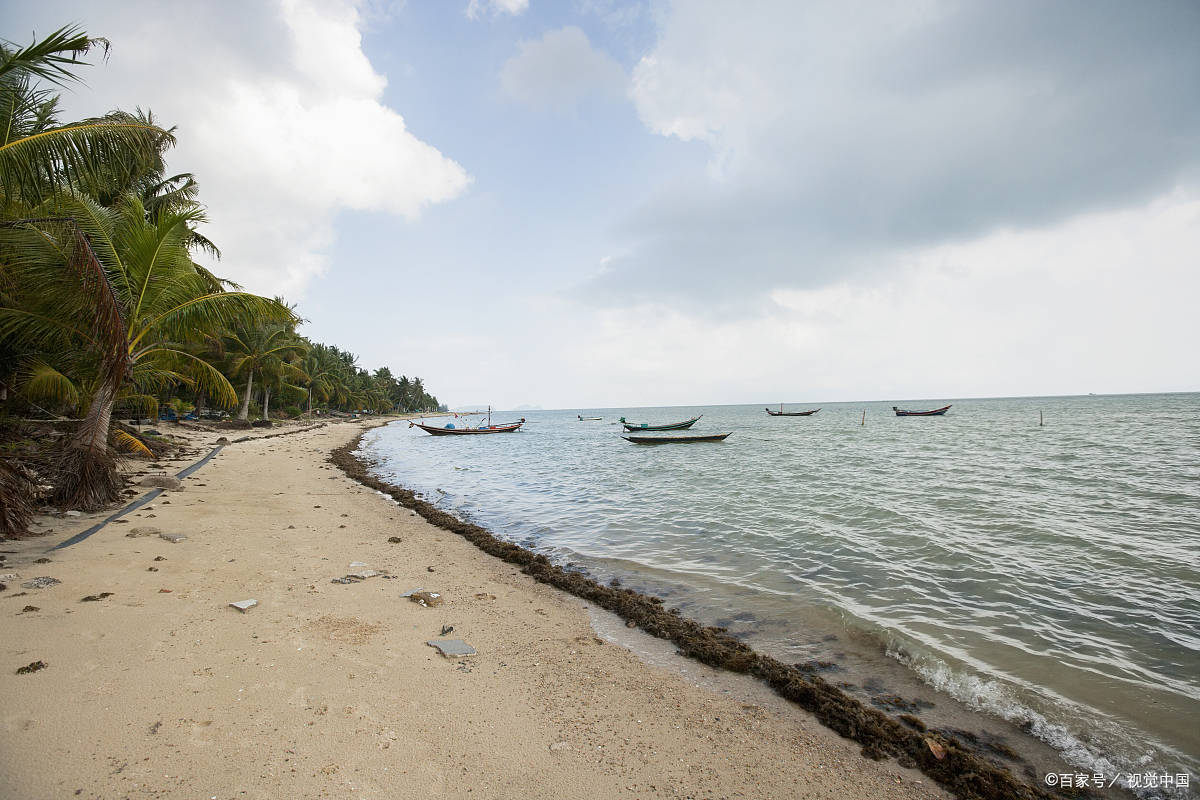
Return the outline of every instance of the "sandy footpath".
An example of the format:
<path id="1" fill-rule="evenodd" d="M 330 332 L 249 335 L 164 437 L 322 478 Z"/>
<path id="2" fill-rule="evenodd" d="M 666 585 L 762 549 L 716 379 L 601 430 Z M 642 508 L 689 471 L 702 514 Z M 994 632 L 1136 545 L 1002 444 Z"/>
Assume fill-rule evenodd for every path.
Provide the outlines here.
<path id="1" fill-rule="evenodd" d="M 8 559 L 0 573 L 17 573 L 0 595 L 0 798 L 589 798 L 920 798 L 948 796 L 918 772 L 861 758 L 858 745 L 843 740 L 750 681 L 692 666 L 650 666 L 593 630 L 585 602 L 543 585 L 350 479 L 324 461 L 330 451 L 360 433 L 361 423 L 341 423 L 288 436 L 232 444 L 175 490 L 79 544 L 48 554 L 46 549 L 89 526 L 96 518 L 54 519 L 49 537 L 0 544 Z M 446 659 L 427 644 L 447 625 L 479 651 L 470 658 Z M 443 605 L 427 609 L 400 596 L 417 587 L 443 594 Z M 363 567 L 392 574 L 341 586 L 330 580 Z M 145 525 L 188 537 L 179 543 L 128 533 Z M 61 584 L 40 590 L 20 586 L 37 575 L 58 578 Z M 244 615 L 226 604 L 250 598 L 260 603 Z M 17 668 L 41 660 L 47 668 L 18 676 Z M 104 591 L 113 595 L 90 603 L 81 599 Z"/>

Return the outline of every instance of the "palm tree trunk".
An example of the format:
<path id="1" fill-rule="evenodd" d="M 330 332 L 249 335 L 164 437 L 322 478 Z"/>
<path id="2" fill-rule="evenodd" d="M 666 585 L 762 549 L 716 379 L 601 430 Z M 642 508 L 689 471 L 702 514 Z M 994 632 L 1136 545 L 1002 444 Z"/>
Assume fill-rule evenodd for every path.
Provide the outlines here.
<path id="1" fill-rule="evenodd" d="M 243 398 L 239 414 L 237 419 L 243 421 L 248 421 L 249 407 L 251 394 L 253 387 L 253 371 L 250 371 L 246 389 Z"/>
<path id="2" fill-rule="evenodd" d="M 270 391 L 269 387 L 264 387 L 264 394 L 262 418 L 265 420 L 269 420 L 269 409 Z"/>
<path id="3" fill-rule="evenodd" d="M 98 389 L 80 426 L 67 443 L 58 464 L 58 476 L 55 500 L 61 505 L 93 510 L 118 499 L 121 484 L 115 470 L 115 462 L 108 449 L 108 436 L 117 390 L 108 382 Z"/>
<path id="4" fill-rule="evenodd" d="M 312 411 L 312 388 L 310 384 L 307 393 L 307 415 L 311 417 Z"/>

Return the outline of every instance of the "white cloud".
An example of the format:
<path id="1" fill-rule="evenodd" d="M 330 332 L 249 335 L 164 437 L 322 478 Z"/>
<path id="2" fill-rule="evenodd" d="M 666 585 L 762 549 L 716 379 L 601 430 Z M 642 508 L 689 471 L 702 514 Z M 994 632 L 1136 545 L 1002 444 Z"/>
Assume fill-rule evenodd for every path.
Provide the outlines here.
<path id="1" fill-rule="evenodd" d="M 742 5 L 716 0 L 673 0 L 661 18 L 658 39 L 633 69 L 631 97 L 646 128 L 662 136 L 708 145 L 707 169 L 660 190 L 632 213 L 625 232 L 631 254 L 613 270 L 610 290 L 634 275 L 660 286 L 684 285 L 709 301 L 730 263 L 741 263 L 755 274 L 742 296 L 765 286 L 813 287 L 884 261 L 878 252 L 977 237 L 997 228 L 1053 225 L 1079 214 L 1142 204 L 1180 185 L 1195 185 L 1200 166 L 1200 120 L 1188 89 L 1200 79 L 1200 51 L 1194 45 L 1200 17 L 1189 4 L 1166 4 L 1154 16 L 1119 1 L 974 3 L 795 2 L 771 0 Z"/>
<path id="2" fill-rule="evenodd" d="M 528 10 L 529 0 L 470 0 L 466 13 L 467 17 L 471 19 L 478 19 L 486 13 L 495 16 L 504 13 L 516 16 Z"/>
<path id="3" fill-rule="evenodd" d="M 518 53 L 504 64 L 500 73 L 501 89 L 509 97 L 532 107 L 566 111 L 587 95 L 619 96 L 626 87 L 627 77 L 618 63 L 606 53 L 593 49 L 586 35 L 578 27 L 569 26 L 548 32 L 539 40 L 521 42 Z"/>
<path id="4" fill-rule="evenodd" d="M 169 156 L 171 170 L 196 173 L 211 221 L 205 232 L 222 250 L 224 258 L 213 269 L 255 291 L 298 298 L 310 278 L 327 268 L 327 251 L 335 239 L 334 219 L 342 210 L 379 211 L 415 220 L 424 206 L 456 198 L 471 181 L 464 168 L 409 132 L 401 115 L 381 102 L 387 79 L 374 70 L 362 49 L 360 6 L 352 1 L 279 0 L 276 4 L 177 4 L 170 15 L 153 14 L 137 4 L 92 4 L 88 13 L 99 21 L 88 25 L 89 33 L 106 35 L 114 44 L 111 59 L 88 72 L 89 87 L 67 98 L 70 117 L 121 107 L 150 106 L 161 123 L 177 126 L 178 146 Z M 39 34 L 50 30 L 49 23 L 37 23 Z M 95 104 L 77 113 L 75 103 Z M 58 10 L 61 19 L 79 13 Z"/>
<path id="5" fill-rule="evenodd" d="M 1200 384 L 1200 365 L 1192 353 L 1200 332 L 1194 307 L 1200 288 L 1193 257 L 1200 249 L 1200 195 L 1175 192 L 1132 210 L 1089 214 L 1043 230 L 1003 230 L 966 242 L 914 248 L 888 257 L 885 281 L 839 280 L 816 288 L 772 290 L 770 303 L 752 318 L 717 320 L 650 300 L 621 309 L 559 311 L 562 325 L 573 325 L 569 354 L 537 354 L 550 379 L 525 385 L 527 396 L 561 404 L 659 405 L 751 402 L 758 398 L 801 401 L 1195 390 Z M 574 386 L 575 395 L 563 396 L 561 386 Z M 746 277 L 730 274 L 729 284 Z"/>

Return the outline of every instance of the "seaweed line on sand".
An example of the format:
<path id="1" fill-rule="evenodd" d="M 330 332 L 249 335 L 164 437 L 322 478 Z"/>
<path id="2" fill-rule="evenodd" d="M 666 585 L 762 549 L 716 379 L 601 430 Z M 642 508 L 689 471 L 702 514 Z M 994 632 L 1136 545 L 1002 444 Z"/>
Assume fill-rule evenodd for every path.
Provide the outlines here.
<path id="1" fill-rule="evenodd" d="M 354 455 L 365 432 L 332 452 L 328 460 L 362 485 L 380 491 L 436 526 L 461 536 L 485 552 L 514 565 L 538 581 L 570 593 L 622 617 L 648 633 L 676 644 L 682 654 L 711 666 L 754 676 L 768 684 L 776 693 L 815 715 L 821 723 L 840 735 L 862 745 L 863 756 L 878 760 L 894 756 L 902 766 L 915 767 L 963 800 L 1048 800 L 1055 796 L 1015 778 L 1010 771 L 967 749 L 962 742 L 934 731 L 911 728 L 876 709 L 865 705 L 816 675 L 807 674 L 772 657 L 758 653 L 719 628 L 705 626 L 663 608 L 662 599 L 626 589 L 607 586 L 553 564 L 545 556 L 500 539 L 481 526 L 465 522 L 416 497 L 413 492 L 379 480 L 369 472 L 367 464 Z"/>

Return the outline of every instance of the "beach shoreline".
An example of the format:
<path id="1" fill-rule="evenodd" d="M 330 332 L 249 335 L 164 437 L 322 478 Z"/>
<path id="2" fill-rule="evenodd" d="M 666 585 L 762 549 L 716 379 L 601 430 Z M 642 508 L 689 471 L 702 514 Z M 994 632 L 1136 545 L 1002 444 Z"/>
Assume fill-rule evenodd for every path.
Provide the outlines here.
<path id="1" fill-rule="evenodd" d="M 584 603 L 471 546 L 334 469 L 325 459 L 376 423 L 350 422 L 230 445 L 183 483 L 71 548 L 46 552 L 105 515 L 40 520 L 45 536 L 3 543 L 8 589 L 0 594 L 0 641 L 4 652 L 1 793 L 9 796 L 448 797 L 944 797 L 948 795 L 916 770 L 860 757 L 860 746 L 771 701 L 748 702 L 736 692 L 697 686 L 697 678 L 643 664 L 634 654 L 595 635 Z M 471 658 L 445 659 L 425 642 L 460 636 L 479 652 Z M 440 594 L 443 603 L 428 609 L 400 596 L 417 587 Z M 363 568 L 382 573 L 347 585 L 330 581 Z M 20 585 L 42 575 L 62 582 L 28 590 Z M 243 614 L 227 604 L 252 598 L 259 604 Z M 143 529 L 186 536 L 175 544 Z M 198 452 L 222 433 L 194 439 Z M 45 668 L 23 675 L 15 670 L 41 661 Z"/>
<path id="2" fill-rule="evenodd" d="M 604 587 L 585 572 L 553 565 L 546 557 L 493 535 L 489 530 L 451 515 L 412 491 L 379 479 L 373 471 L 374 464 L 358 454 L 364 434 L 335 451 L 330 461 L 358 481 L 393 498 L 398 504 L 416 511 L 434 525 L 464 537 L 489 554 L 522 567 L 522 571 L 547 584 L 581 598 L 618 616 L 626 625 L 678 646 L 677 655 L 737 674 L 748 674 L 803 713 L 811 714 L 828 728 L 861 745 L 864 758 L 894 758 L 902 765 L 919 768 L 949 791 L 972 797 L 1049 797 L 1040 786 L 1022 781 L 1009 771 L 1021 765 L 1029 776 L 1033 765 L 996 739 L 977 740 L 969 732 L 926 726 L 913 712 L 894 718 L 848 694 L 813 672 L 788 666 L 767 654 L 753 650 L 721 628 L 707 626 L 679 615 L 678 609 L 668 609 L 660 598 L 620 586 L 618 581 Z M 1037 742 L 1037 760 L 1045 765 L 1059 761 Z"/>

